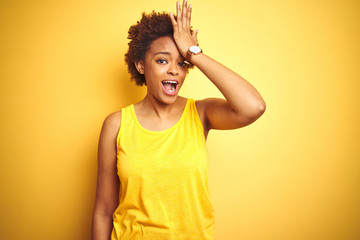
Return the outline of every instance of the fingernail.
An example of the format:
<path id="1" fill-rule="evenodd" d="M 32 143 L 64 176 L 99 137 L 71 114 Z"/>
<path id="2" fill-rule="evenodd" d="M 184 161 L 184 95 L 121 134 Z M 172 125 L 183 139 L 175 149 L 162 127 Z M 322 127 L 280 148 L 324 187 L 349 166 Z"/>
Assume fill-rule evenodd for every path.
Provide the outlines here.
<path id="1" fill-rule="evenodd" d="M 192 5 L 190 3 L 189 7 L 192 8 Z"/>

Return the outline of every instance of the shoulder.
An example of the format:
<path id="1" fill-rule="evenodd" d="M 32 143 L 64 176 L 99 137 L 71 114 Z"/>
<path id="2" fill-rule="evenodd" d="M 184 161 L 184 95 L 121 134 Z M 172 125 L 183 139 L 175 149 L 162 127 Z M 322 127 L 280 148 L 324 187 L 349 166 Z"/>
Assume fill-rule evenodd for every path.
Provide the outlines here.
<path id="1" fill-rule="evenodd" d="M 218 115 L 219 113 L 219 109 L 220 109 L 226 105 L 226 100 L 219 98 L 207 98 L 200 100 L 196 100 L 195 104 L 198 114 L 203 125 L 206 133 L 211 129 L 211 126 L 210 119 L 212 115 Z"/>
<path id="2" fill-rule="evenodd" d="M 207 112 L 211 107 L 212 106 L 216 104 L 223 99 L 213 98 L 207 98 L 200 100 L 196 100 L 195 103 L 196 109 L 198 113 L 200 119 L 203 125 L 205 134 L 206 136 L 209 130 L 210 130 L 207 116 Z"/>
<path id="3" fill-rule="evenodd" d="M 110 114 L 105 118 L 104 123 L 111 125 L 120 125 L 121 121 L 121 119 L 122 111 L 120 110 L 121 111 L 117 111 Z"/>
<path id="4" fill-rule="evenodd" d="M 216 105 L 220 105 L 225 103 L 227 102 L 223 99 L 217 98 L 207 98 L 200 100 L 196 100 L 195 105 L 196 103 L 197 112 L 198 110 L 199 115 L 201 114 L 205 115 L 207 109 L 208 109 Z"/>
<path id="5" fill-rule="evenodd" d="M 121 110 L 116 112 L 115 112 L 108 115 L 105 119 L 103 123 L 102 130 L 102 132 L 108 135 L 115 136 L 116 136 L 120 128 L 121 124 L 121 117 L 122 113 Z"/>

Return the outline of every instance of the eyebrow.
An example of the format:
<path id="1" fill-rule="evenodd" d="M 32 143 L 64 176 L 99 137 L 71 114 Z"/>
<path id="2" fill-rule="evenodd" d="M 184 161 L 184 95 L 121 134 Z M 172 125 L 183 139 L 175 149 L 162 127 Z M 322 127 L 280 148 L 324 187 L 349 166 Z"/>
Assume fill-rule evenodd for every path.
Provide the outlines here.
<path id="1" fill-rule="evenodd" d="M 165 52 L 157 52 L 152 56 L 161 55 L 159 54 L 171 55 L 170 52 L 169 52 L 163 51 Z M 179 58 L 184 59 L 186 59 L 181 55 L 180 54 Z"/>
<path id="2" fill-rule="evenodd" d="M 156 52 L 154 55 L 154 56 L 157 55 L 161 54 L 170 55 L 170 52 Z"/>

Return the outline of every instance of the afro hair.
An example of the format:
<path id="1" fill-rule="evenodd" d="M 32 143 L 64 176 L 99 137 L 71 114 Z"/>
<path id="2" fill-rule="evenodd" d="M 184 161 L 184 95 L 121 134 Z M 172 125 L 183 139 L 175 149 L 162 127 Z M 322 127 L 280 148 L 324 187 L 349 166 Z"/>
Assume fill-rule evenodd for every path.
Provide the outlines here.
<path id="1" fill-rule="evenodd" d="M 151 43 L 155 40 L 161 37 L 169 36 L 173 37 L 173 28 L 170 16 L 167 12 L 157 13 L 154 11 L 149 14 L 142 13 L 142 17 L 140 21 L 137 21 L 137 24 L 131 26 L 128 32 L 128 39 L 130 39 L 128 51 L 125 55 L 125 61 L 128 66 L 128 71 L 131 75 L 131 79 L 135 81 L 136 85 L 141 86 L 145 84 L 146 86 L 146 81 L 144 75 L 139 73 L 136 68 L 134 63 L 144 59 L 147 51 L 150 47 Z M 189 69 L 193 66 L 188 66 Z"/>

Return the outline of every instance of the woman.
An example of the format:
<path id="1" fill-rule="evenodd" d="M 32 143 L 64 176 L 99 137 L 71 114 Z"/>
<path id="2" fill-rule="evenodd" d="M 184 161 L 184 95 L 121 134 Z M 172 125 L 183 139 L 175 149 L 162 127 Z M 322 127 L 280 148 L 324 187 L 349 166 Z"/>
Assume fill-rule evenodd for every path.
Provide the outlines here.
<path id="1" fill-rule="evenodd" d="M 143 14 L 142 20 L 129 29 L 129 50 L 126 56 L 129 72 L 137 85 L 147 85 L 147 94 L 142 101 L 109 115 L 105 120 L 100 134 L 98 160 L 98 176 L 96 200 L 93 216 L 92 236 L 94 240 L 107 239 L 187 239 L 214 239 L 214 219 L 213 208 L 209 199 L 207 177 L 207 162 L 208 158 L 205 143 L 208 132 L 212 129 L 233 129 L 245 126 L 253 122 L 265 112 L 265 102 L 255 88 L 241 77 L 203 53 L 197 45 L 197 31 L 192 31 L 190 25 L 192 7 L 185 0 L 181 6 L 177 1 L 177 15 L 162 13 Z M 188 71 L 192 66 L 196 66 L 219 89 L 226 99 L 209 98 L 196 101 L 177 96 Z"/>

